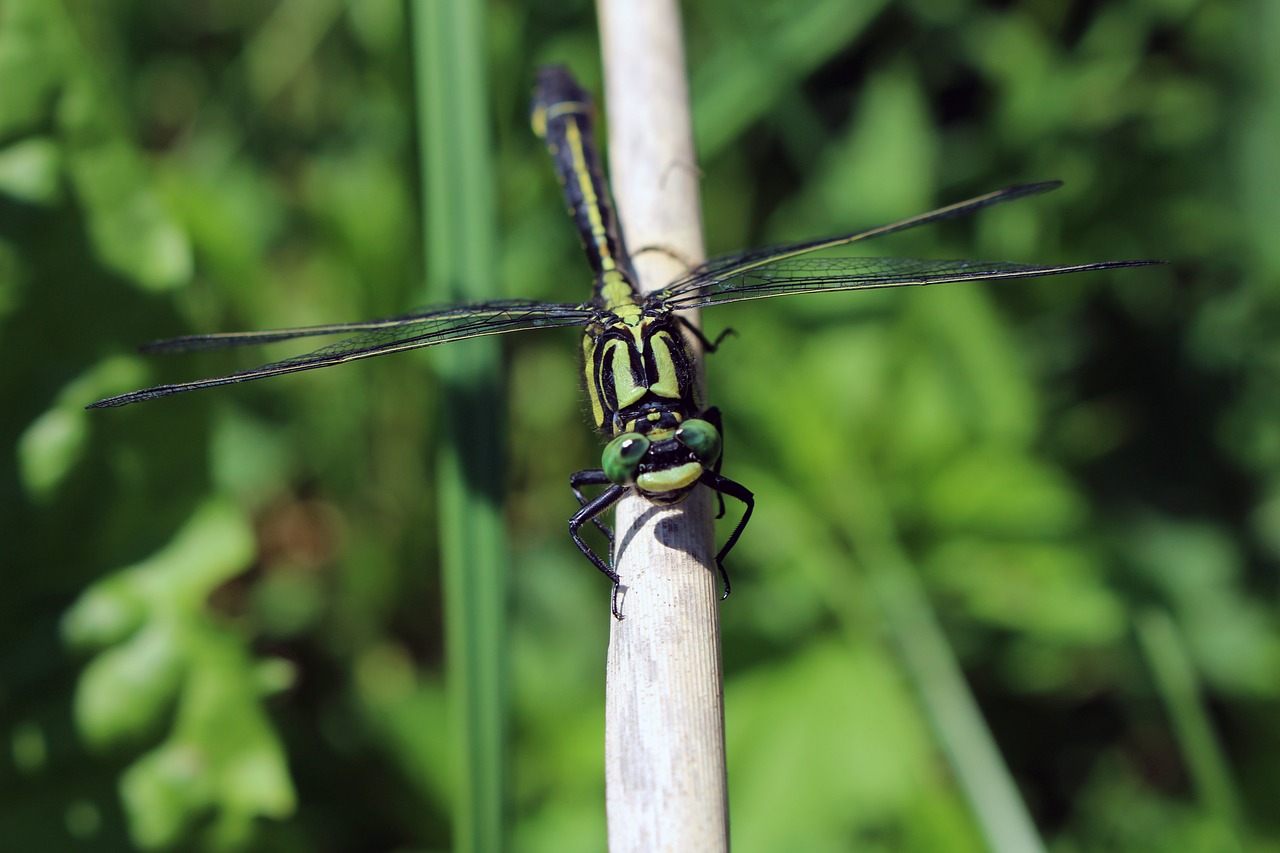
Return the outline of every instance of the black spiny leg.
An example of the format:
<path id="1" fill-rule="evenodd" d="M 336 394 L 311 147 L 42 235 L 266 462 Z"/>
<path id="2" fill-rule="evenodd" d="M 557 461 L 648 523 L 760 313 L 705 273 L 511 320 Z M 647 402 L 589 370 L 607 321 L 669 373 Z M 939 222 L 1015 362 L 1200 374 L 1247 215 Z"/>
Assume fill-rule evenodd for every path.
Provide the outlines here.
<path id="1" fill-rule="evenodd" d="M 611 484 L 602 470 L 593 470 L 589 469 L 570 474 L 570 481 L 571 488 L 581 507 L 585 507 L 590 500 L 581 491 L 582 486 L 605 485 Z M 612 547 L 614 539 L 613 531 L 604 524 L 597 515 L 591 518 L 592 523 L 604 534 Z"/>
<path id="2" fill-rule="evenodd" d="M 728 495 L 741 501 L 745 506 L 745 512 L 723 547 L 716 556 L 716 564 L 724 584 L 724 590 L 720 600 L 727 598 L 731 589 L 729 577 L 722 561 L 735 545 L 751 517 L 754 507 L 754 494 L 740 484 L 722 476 L 715 471 L 705 470 L 698 481 L 722 495 Z"/>
<path id="3" fill-rule="evenodd" d="M 720 436 L 722 449 L 711 469 L 717 476 L 720 472 L 724 456 L 724 431 L 722 423 L 721 413 L 718 407 L 712 406 L 702 413 L 701 418 L 711 424 Z M 723 518 L 726 510 L 723 494 L 717 491 L 718 510 L 716 520 Z M 730 329 L 721 335 L 722 339 L 724 334 L 728 334 Z"/>
<path id="4" fill-rule="evenodd" d="M 571 475 L 571 485 L 582 504 L 581 508 L 569 521 L 569 529 L 572 539 L 579 549 L 599 571 L 609 578 L 613 585 L 611 599 L 611 611 L 618 620 L 623 618 L 618 608 L 618 590 L 620 579 L 616 572 L 589 547 L 579 534 L 580 527 L 589 520 L 595 521 L 598 527 L 605 529 L 596 518 L 616 503 L 627 492 L 627 487 L 611 484 L 609 488 L 589 501 L 584 501 L 577 487 L 584 485 L 601 485 L 609 482 L 602 471 L 584 470 Z M 606 530 L 609 536 L 612 544 L 612 535 Z"/>
<path id="5" fill-rule="evenodd" d="M 731 335 L 737 335 L 736 331 L 731 328 L 724 329 L 713 341 L 707 338 L 698 326 L 694 325 L 681 316 L 676 314 L 676 318 L 680 325 L 698 340 L 704 352 L 708 354 L 714 354 L 724 339 Z"/>

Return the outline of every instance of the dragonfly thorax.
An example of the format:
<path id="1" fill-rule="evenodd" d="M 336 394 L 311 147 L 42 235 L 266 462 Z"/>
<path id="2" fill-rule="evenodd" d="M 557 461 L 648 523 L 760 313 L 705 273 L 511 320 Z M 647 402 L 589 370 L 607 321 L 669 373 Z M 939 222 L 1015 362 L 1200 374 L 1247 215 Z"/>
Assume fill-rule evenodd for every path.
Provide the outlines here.
<path id="1" fill-rule="evenodd" d="M 662 310 L 644 309 L 637 318 L 629 313 L 621 316 L 611 311 L 601 311 L 596 320 L 586 327 L 583 342 L 586 383 L 596 428 L 615 437 L 634 428 L 635 421 L 666 411 L 674 412 L 678 422 L 698 415 L 702 409 L 697 389 L 694 363 L 673 314 Z"/>

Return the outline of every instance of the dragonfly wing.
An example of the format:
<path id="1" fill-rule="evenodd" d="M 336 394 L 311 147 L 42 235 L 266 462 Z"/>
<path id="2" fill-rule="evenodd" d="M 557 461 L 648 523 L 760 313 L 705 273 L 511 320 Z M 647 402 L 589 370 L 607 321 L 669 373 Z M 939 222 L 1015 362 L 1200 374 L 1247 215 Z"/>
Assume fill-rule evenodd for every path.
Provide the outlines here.
<path id="1" fill-rule="evenodd" d="M 533 300 L 496 300 L 480 303 L 425 307 L 409 313 L 369 321 L 250 332 L 235 332 L 182 336 L 154 341 L 140 346 L 139 351 L 146 353 L 174 353 L 200 351 L 270 343 L 306 337 L 325 336 L 366 332 L 373 333 L 410 329 L 427 329 L 434 325 L 441 330 L 453 329 L 456 324 L 473 322 L 482 326 L 491 319 L 498 319 L 541 311 L 547 313 L 582 309 L 587 306 L 544 303 Z"/>
<path id="2" fill-rule="evenodd" d="M 871 289 L 968 281 L 1035 277 L 1161 263 L 1157 261 L 1118 261 L 1059 266 L 961 260 L 926 260 L 891 258 L 792 258 L 721 275 L 707 275 L 666 298 L 664 303 L 675 310 L 792 294 Z"/>
<path id="3" fill-rule="evenodd" d="M 723 278 L 763 266 L 817 251 L 833 248 L 879 237 L 943 220 L 967 215 L 989 206 L 1043 193 L 1061 187 L 1060 180 L 1014 185 L 886 225 L 855 232 L 793 243 L 768 246 L 710 260 L 689 270 L 687 274 L 654 296 L 658 299 L 670 298 L 699 288 L 703 281 L 710 278 Z"/>
<path id="4" fill-rule="evenodd" d="M 87 408 L 114 407 L 190 391 L 330 366 L 351 361 L 466 339 L 532 329 L 586 325 L 596 314 L 589 304 L 558 304 L 514 300 L 422 311 L 376 321 L 261 332 L 192 336 L 155 342 L 143 349 L 152 352 L 177 352 L 265 343 L 313 336 L 347 334 L 351 336 L 312 352 L 214 378 L 156 386 L 100 400 Z"/>

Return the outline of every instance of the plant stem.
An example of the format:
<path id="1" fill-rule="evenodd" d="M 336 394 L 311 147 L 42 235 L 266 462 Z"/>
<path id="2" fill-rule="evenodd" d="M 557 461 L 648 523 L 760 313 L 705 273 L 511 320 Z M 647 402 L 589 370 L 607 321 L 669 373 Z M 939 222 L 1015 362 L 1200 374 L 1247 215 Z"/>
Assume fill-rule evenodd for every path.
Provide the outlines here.
<path id="1" fill-rule="evenodd" d="M 437 457 L 441 507 L 441 557 L 444 587 L 447 671 L 459 780 L 454 806 L 454 850 L 487 853 L 504 848 L 506 552 L 500 508 L 502 439 L 498 347 L 490 340 L 458 342 L 438 354 L 436 364 L 444 386 L 445 437 Z M 495 279 L 494 197 L 483 63 L 485 52 L 480 0 L 416 1 L 412 8 L 413 33 L 423 185 L 425 271 L 435 301 L 475 301 L 495 296 L 489 289 Z"/>
<path id="2" fill-rule="evenodd" d="M 612 852 L 665 850 L 727 851 L 728 830 L 718 606 L 719 584 L 714 562 L 715 543 L 708 492 L 699 488 L 682 505 L 662 509 L 634 495 L 617 505 L 615 566 L 623 580 L 622 610 L 625 618 L 612 624 L 606 687 L 606 776 L 609 847 Z M 642 290 L 659 288 L 704 257 L 679 9 L 671 0 L 635 4 L 626 0 L 602 0 L 598 3 L 605 74 L 612 184 L 624 232 L 634 254 Z"/>

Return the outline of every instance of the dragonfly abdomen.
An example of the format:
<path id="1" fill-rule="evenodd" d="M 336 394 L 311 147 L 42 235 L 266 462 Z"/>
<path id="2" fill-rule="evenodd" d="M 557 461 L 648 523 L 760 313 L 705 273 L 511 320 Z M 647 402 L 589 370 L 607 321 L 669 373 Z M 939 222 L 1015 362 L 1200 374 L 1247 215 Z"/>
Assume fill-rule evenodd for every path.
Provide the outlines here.
<path id="1" fill-rule="evenodd" d="M 552 158 L 570 214 L 574 219 L 588 258 L 597 277 L 597 290 L 605 281 L 605 274 L 621 270 L 627 279 L 628 291 L 634 276 L 594 140 L 594 111 L 591 98 L 562 67 L 552 66 L 540 70 L 532 111 L 532 123 L 535 131 L 543 140 Z"/>

